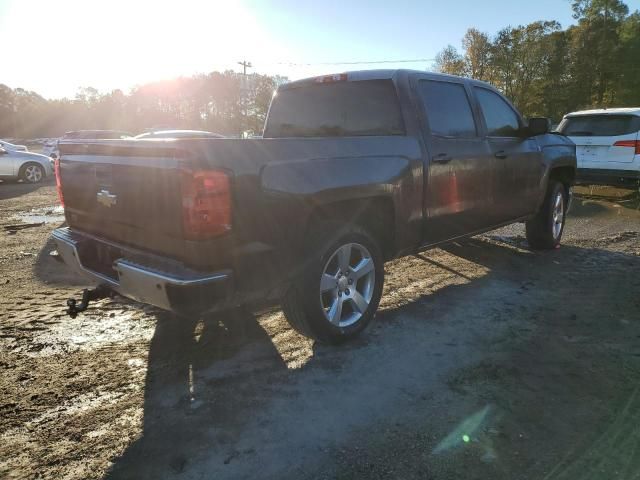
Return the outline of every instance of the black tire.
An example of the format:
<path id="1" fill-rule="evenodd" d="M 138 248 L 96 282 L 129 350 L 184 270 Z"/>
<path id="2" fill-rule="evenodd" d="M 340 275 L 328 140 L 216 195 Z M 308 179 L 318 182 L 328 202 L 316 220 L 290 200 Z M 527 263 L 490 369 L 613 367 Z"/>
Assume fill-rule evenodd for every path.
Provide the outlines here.
<path id="1" fill-rule="evenodd" d="M 533 249 L 555 249 L 560 243 L 566 220 L 567 200 L 567 192 L 565 187 L 560 181 L 550 181 L 547 190 L 543 205 L 535 216 L 526 222 L 526 235 L 529 246 Z M 562 219 L 559 225 L 554 216 L 558 196 L 562 204 Z"/>
<path id="2" fill-rule="evenodd" d="M 20 170 L 19 174 L 19 178 L 26 183 L 39 183 L 44 180 L 46 175 L 43 167 L 36 163 L 30 162 L 23 165 Z M 29 173 L 32 171 L 40 172 L 34 176 Z"/>
<path id="3" fill-rule="evenodd" d="M 382 254 L 378 243 L 370 233 L 361 227 L 337 222 L 324 222 L 310 233 L 304 255 L 306 262 L 299 275 L 295 278 L 284 297 L 282 303 L 283 310 L 290 325 L 301 334 L 322 342 L 337 344 L 353 339 L 365 329 L 374 317 L 381 297 L 384 280 L 384 264 Z M 373 278 L 370 292 L 371 298 L 364 312 L 358 312 L 348 296 L 350 292 L 347 285 L 344 295 L 343 305 L 350 305 L 346 309 L 352 309 L 352 315 L 360 317 L 352 324 L 340 326 L 330 322 L 323 306 L 320 282 L 330 262 L 333 262 L 339 248 L 351 244 L 355 250 L 363 246 L 367 250 L 373 263 Z M 354 286 L 350 288 L 355 292 L 359 293 Z M 355 284 L 358 285 L 360 281 L 356 277 Z M 352 278 L 355 273 L 352 269 Z"/>

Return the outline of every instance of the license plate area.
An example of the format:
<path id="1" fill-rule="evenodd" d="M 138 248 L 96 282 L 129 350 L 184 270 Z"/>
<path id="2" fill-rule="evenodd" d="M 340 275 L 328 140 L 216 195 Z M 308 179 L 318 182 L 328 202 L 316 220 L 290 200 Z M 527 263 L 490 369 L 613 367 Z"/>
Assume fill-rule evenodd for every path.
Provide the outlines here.
<path id="1" fill-rule="evenodd" d="M 99 243 L 94 241 L 83 242 L 78 247 L 79 260 L 84 267 L 90 270 L 103 275 L 115 281 L 118 281 L 118 275 L 116 271 L 113 267 L 115 261 L 123 257 L 123 252 L 119 248 L 106 244 Z"/>
<path id="2" fill-rule="evenodd" d="M 577 149 L 577 155 L 582 158 L 586 160 L 593 160 L 596 156 L 598 147 L 590 145 L 586 145 L 588 146 L 579 146 Z"/>

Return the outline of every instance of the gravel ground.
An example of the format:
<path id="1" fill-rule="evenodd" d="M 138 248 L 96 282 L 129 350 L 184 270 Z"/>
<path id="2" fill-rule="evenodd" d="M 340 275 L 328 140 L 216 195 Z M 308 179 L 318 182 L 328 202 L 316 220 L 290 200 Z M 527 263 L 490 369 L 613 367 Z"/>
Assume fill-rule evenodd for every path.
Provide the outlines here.
<path id="1" fill-rule="evenodd" d="M 579 189 L 561 248 L 550 252 L 528 251 L 521 224 L 390 263 L 380 312 L 373 326 L 356 342 L 340 347 L 319 346 L 290 330 L 279 309 L 253 313 L 238 311 L 183 322 L 150 307 L 122 300 L 104 300 L 74 320 L 63 317 L 65 299 L 78 294 L 83 284 L 51 255 L 50 231 L 57 226 L 55 187 L 0 183 L 0 225 L 19 223 L 18 214 L 44 215 L 51 223 L 10 234 L 0 230 L 0 478 L 68 479 L 341 478 L 464 479 L 640 479 L 640 198 L 612 189 Z"/>

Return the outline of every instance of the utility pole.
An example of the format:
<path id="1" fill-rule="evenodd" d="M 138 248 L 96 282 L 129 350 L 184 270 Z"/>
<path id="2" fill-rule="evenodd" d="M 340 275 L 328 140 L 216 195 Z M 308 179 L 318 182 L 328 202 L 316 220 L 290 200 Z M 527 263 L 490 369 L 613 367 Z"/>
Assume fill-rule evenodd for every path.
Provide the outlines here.
<path id="1" fill-rule="evenodd" d="M 248 61 L 244 60 L 241 62 L 237 62 L 238 64 L 243 66 L 243 74 L 246 78 L 247 72 L 247 68 L 251 68 L 252 66 L 251 62 L 246 62 Z"/>
<path id="2" fill-rule="evenodd" d="M 243 115 L 240 135 L 244 138 L 244 133 L 247 128 L 247 117 L 246 96 L 246 92 L 248 89 L 247 68 L 251 68 L 252 66 L 251 62 L 244 60 L 237 63 L 243 67 L 243 76 L 241 84 L 241 99 L 242 115 Z"/>

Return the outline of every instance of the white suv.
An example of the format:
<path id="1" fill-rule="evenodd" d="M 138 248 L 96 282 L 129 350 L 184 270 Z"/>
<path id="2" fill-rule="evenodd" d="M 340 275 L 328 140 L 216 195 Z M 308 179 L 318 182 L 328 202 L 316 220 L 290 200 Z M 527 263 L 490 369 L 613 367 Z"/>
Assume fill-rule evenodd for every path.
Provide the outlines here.
<path id="1" fill-rule="evenodd" d="M 578 168 L 577 179 L 578 183 L 640 187 L 640 108 L 613 108 L 607 109 L 580 111 L 566 114 L 558 127 L 557 131 L 567 136 L 576 144 Z"/>

